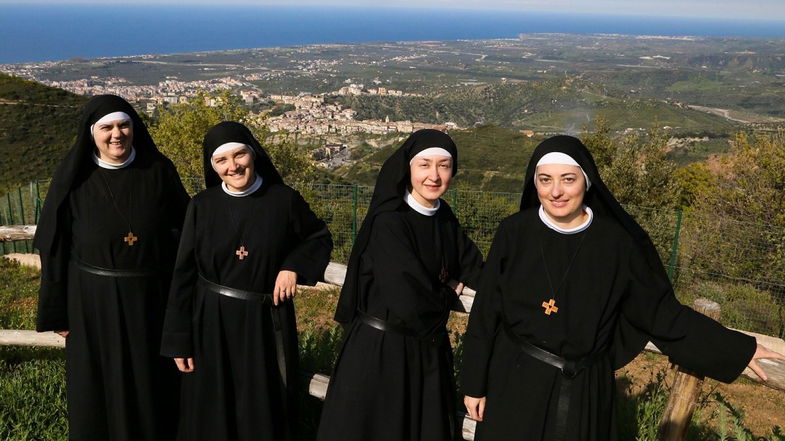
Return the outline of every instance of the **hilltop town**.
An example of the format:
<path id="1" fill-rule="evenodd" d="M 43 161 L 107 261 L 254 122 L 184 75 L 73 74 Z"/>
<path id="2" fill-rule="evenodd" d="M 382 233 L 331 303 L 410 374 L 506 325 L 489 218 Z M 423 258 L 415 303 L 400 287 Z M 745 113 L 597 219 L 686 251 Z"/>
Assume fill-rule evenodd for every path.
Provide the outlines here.
<path id="1" fill-rule="evenodd" d="M 183 81 L 171 76 L 156 84 L 144 85 L 133 84 L 123 77 L 102 77 L 95 76 L 73 80 L 49 80 L 37 77 L 32 73 L 52 66 L 51 62 L 17 66 L 5 66 L 0 70 L 17 76 L 30 77 L 46 85 L 66 90 L 81 95 L 117 94 L 124 97 L 138 106 L 151 116 L 162 106 L 184 103 L 204 92 L 212 93 L 228 90 L 235 91 L 243 103 L 253 108 L 261 108 L 257 115 L 261 116 L 269 113 L 271 107 L 278 106 L 288 110 L 279 115 L 267 117 L 266 124 L 271 132 L 285 131 L 305 135 L 323 135 L 328 134 L 349 135 L 359 133 L 377 134 L 408 133 L 424 128 L 449 129 L 459 129 L 456 123 L 433 124 L 406 120 L 390 121 L 390 118 L 357 120 L 355 111 L 340 104 L 328 102 L 327 97 L 354 96 L 378 96 L 401 97 L 421 96 L 421 94 L 405 92 L 380 86 L 366 88 L 363 84 L 349 83 L 337 90 L 324 93 L 301 93 L 296 95 L 276 94 L 266 94 L 252 82 L 267 77 L 263 74 L 252 74 L 222 77 L 206 80 Z M 210 102 L 208 97 L 208 105 L 215 105 L 214 101 Z"/>

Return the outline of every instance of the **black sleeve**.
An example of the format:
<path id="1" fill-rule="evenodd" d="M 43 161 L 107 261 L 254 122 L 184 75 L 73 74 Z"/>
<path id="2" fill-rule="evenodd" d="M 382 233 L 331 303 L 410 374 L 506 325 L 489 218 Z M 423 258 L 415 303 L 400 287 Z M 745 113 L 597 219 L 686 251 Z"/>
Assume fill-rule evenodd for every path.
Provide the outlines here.
<path id="1" fill-rule="evenodd" d="M 69 324 L 67 312 L 67 303 L 68 269 L 70 258 L 70 242 L 71 236 L 70 229 L 71 223 L 70 212 L 66 202 L 62 208 L 63 215 L 51 249 L 49 253 L 41 253 L 41 279 L 37 309 L 36 330 L 40 332 L 69 330 Z"/>
<path id="2" fill-rule="evenodd" d="M 198 274 L 195 251 L 196 239 L 196 207 L 192 200 L 188 207 L 183 225 L 176 262 L 171 282 L 167 308 L 164 323 L 161 346 L 161 354 L 168 357 L 189 357 L 193 355 L 193 325 L 192 320 L 193 302 Z"/>
<path id="3" fill-rule="evenodd" d="M 467 286 L 476 290 L 479 286 L 481 273 L 483 264 L 483 257 L 481 252 L 474 242 L 468 237 L 463 229 L 459 227 L 457 236 L 461 273 L 460 281 Z"/>
<path id="4" fill-rule="evenodd" d="M 331 235 L 325 223 L 315 215 L 301 195 L 296 190 L 290 202 L 289 213 L 289 231 L 296 241 L 294 248 L 289 252 L 281 266 L 281 270 L 289 270 L 297 273 L 298 283 L 312 285 L 323 279 L 324 272 L 329 261 L 333 245 Z"/>
<path id="5" fill-rule="evenodd" d="M 501 325 L 500 314 L 500 287 L 498 283 L 499 277 L 503 273 L 507 252 L 506 248 L 508 241 L 504 221 L 499 227 L 496 233 L 486 262 L 481 275 L 479 284 L 470 315 L 464 340 L 463 362 L 461 372 L 461 386 L 464 394 L 477 398 L 485 396 L 488 376 L 488 367 L 496 335 Z"/>
<path id="6" fill-rule="evenodd" d="M 646 259 L 638 254 L 633 253 L 628 260 L 630 264 L 630 272 L 627 296 L 622 305 L 622 312 L 631 323 L 649 334 L 657 347 L 670 357 L 672 362 L 697 373 L 725 382 L 731 382 L 739 376 L 751 359 L 757 347 L 755 339 L 742 333 L 728 329 L 712 319 L 678 302 L 674 294 L 670 283 L 661 271 L 651 268 Z"/>
<path id="7" fill-rule="evenodd" d="M 179 233 L 182 227 L 184 217 L 188 208 L 190 198 L 182 183 L 174 165 L 170 163 L 167 168 L 168 180 L 169 183 L 165 191 L 170 195 L 169 197 L 171 218 L 167 220 L 171 223 L 171 228 Z"/>

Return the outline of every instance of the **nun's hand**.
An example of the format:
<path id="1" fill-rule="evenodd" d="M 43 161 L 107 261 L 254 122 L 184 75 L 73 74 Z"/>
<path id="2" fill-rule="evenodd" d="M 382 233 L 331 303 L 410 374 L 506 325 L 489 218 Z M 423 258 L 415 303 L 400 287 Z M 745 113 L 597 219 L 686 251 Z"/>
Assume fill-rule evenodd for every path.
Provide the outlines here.
<path id="1" fill-rule="evenodd" d="M 194 359 L 192 357 L 184 358 L 179 358 L 175 357 L 174 360 L 177 367 L 181 372 L 188 373 L 193 372 L 195 369 Z"/>
<path id="2" fill-rule="evenodd" d="M 464 283 L 453 280 L 448 281 L 448 286 L 453 289 L 456 293 L 457 295 L 461 295 L 464 287 Z"/>
<path id="3" fill-rule="evenodd" d="M 290 299 L 294 297 L 296 293 L 296 287 L 297 275 L 295 272 L 287 270 L 281 270 L 278 274 L 273 292 L 273 301 L 276 306 L 280 303 L 284 302 L 286 299 Z"/>
<path id="4" fill-rule="evenodd" d="M 773 359 L 785 361 L 785 355 L 769 350 L 765 346 L 758 344 L 756 351 L 748 365 L 749 368 L 754 371 L 757 376 L 763 381 L 767 381 L 768 377 L 767 376 L 756 360 L 761 359 Z"/>
<path id="5" fill-rule="evenodd" d="M 69 334 L 69 330 L 59 330 L 55 331 L 52 331 L 64 338 L 67 338 Z"/>
<path id="6" fill-rule="evenodd" d="M 464 403 L 470 417 L 476 421 L 483 421 L 485 405 L 486 405 L 486 397 L 477 398 L 466 395 L 464 399 Z"/>

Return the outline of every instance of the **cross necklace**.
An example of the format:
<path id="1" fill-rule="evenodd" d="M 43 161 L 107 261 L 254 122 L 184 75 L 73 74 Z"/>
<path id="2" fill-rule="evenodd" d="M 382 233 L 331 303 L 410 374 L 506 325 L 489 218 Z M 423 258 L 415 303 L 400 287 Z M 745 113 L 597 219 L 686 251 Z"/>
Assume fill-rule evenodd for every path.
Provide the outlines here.
<path id="1" fill-rule="evenodd" d="M 540 242 L 540 249 L 546 277 L 553 296 L 547 301 L 543 301 L 540 307 L 544 308 L 544 314 L 549 315 L 558 313 L 559 309 L 556 305 L 556 298 L 564 283 L 585 239 L 587 232 L 583 232 L 580 240 L 572 256 L 558 285 L 555 290 L 552 281 L 541 240 Z"/>
<path id="2" fill-rule="evenodd" d="M 102 170 L 99 167 L 98 172 L 104 182 L 111 200 L 115 209 L 120 215 L 128 226 L 128 234 L 122 240 L 130 247 L 134 245 L 139 240 L 139 236 L 134 235 L 130 220 L 119 207 L 108 181 L 104 175 Z M 129 213 L 132 203 L 131 197 L 132 195 L 131 188 L 129 188 L 128 195 L 128 199 Z"/>
<path id="3" fill-rule="evenodd" d="M 244 238 L 241 232 L 238 221 L 235 216 L 234 210 L 230 206 L 228 210 L 229 212 L 230 218 L 236 234 L 240 237 L 240 246 L 234 253 L 240 261 L 244 260 L 250 253 L 249 252 L 244 245 Z"/>

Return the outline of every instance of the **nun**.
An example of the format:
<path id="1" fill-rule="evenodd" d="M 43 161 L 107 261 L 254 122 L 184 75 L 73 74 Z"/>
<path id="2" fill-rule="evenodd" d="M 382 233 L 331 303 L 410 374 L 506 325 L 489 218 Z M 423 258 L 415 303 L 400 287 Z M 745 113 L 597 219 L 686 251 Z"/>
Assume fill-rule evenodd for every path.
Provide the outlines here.
<path id="1" fill-rule="evenodd" d="M 183 373 L 181 411 L 177 440 L 199 441 L 292 440 L 295 418 L 293 391 L 298 382 L 297 365 L 298 349 L 294 306 L 292 302 L 298 283 L 312 285 L 322 278 L 332 250 L 331 236 L 324 222 L 315 215 L 299 193 L 286 185 L 259 143 L 245 126 L 236 122 L 223 122 L 208 130 L 203 143 L 206 189 L 195 196 L 188 207 L 171 287 L 161 348 L 162 355 L 172 358 Z"/>
<path id="2" fill-rule="evenodd" d="M 169 283 L 176 255 L 177 239 L 189 198 L 172 163 L 158 151 L 145 126 L 131 105 L 117 95 L 94 96 L 87 104 L 79 124 L 77 140 L 60 164 L 53 178 L 43 207 L 34 242 L 40 253 L 42 267 L 37 319 L 37 331 L 54 331 L 66 338 L 66 381 L 69 439 L 82 441 L 167 440 L 173 437 L 177 405 L 177 371 L 158 352 Z"/>
<path id="3" fill-rule="evenodd" d="M 448 135 L 436 130 L 420 130 L 411 135 L 383 165 L 377 179 L 370 207 L 353 248 L 335 317 L 344 326 L 345 337 L 330 383 L 323 409 L 317 439 L 321 441 L 446 441 L 454 439 L 456 427 L 452 353 L 446 324 L 450 311 L 465 283 L 472 286 L 478 279 L 482 261 L 481 252 L 464 233 L 449 206 L 440 198 L 447 190 L 458 169 L 457 148 Z"/>
<path id="4" fill-rule="evenodd" d="M 754 338 L 730 330 L 678 302 L 653 244 L 648 235 L 622 207 L 603 183 L 591 154 L 577 138 L 557 135 L 544 141 L 536 148 L 527 169 L 520 211 L 502 221 L 496 233 L 474 303 L 466 333 L 461 383 L 469 416 L 479 421 L 476 440 L 568 440 L 601 441 L 618 439 L 615 418 L 614 370 L 631 361 L 650 339 L 675 363 L 699 374 L 731 383 L 748 365 L 765 379 L 754 359 L 783 357 L 757 345 Z"/>

